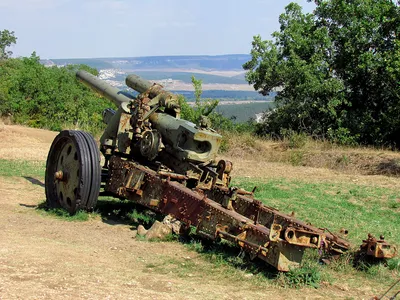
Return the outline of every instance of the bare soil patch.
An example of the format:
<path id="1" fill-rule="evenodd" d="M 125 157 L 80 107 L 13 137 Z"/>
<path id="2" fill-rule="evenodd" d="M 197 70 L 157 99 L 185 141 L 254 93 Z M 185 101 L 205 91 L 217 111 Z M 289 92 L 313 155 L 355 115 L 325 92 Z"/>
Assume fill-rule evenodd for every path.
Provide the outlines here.
<path id="1" fill-rule="evenodd" d="M 47 155 L 51 144 L 54 138 L 59 133 L 46 130 L 13 125 L 6 125 L 0 121 L 0 159 L 7 159 L 12 160 L 16 159 L 31 160 L 46 160 Z"/>

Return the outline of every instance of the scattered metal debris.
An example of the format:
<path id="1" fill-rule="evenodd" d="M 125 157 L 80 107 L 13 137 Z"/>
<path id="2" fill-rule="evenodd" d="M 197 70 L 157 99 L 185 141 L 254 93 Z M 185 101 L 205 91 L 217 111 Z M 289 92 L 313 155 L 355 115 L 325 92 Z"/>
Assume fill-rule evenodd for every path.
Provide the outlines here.
<path id="1" fill-rule="evenodd" d="M 359 252 L 367 255 L 370 256 L 381 259 L 389 259 L 395 257 L 397 254 L 397 248 L 394 246 L 390 244 L 385 241 L 384 236 L 381 235 L 379 240 L 374 237 L 373 235 L 369 234 L 368 233 L 368 237 L 365 241 L 364 239 L 362 244 L 361 244 Z"/>

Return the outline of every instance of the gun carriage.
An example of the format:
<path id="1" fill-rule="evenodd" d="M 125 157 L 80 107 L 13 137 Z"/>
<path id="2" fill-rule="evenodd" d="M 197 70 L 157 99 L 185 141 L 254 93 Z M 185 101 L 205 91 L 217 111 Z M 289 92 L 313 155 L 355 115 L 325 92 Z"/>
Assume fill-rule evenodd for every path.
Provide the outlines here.
<path id="1" fill-rule="evenodd" d="M 187 227 L 194 226 L 198 235 L 211 240 L 223 239 L 232 242 L 251 256 L 260 258 L 280 271 L 286 271 L 299 265 L 306 248 L 316 248 L 333 255 L 341 254 L 350 248 L 350 243 L 327 230 L 312 226 L 265 205 L 254 197 L 254 191 L 250 192 L 230 185 L 233 163 L 227 160 L 216 160 L 222 136 L 207 126 L 207 121 L 194 124 L 180 118 L 179 96 L 168 91 L 158 84 L 153 84 L 135 75 L 129 75 L 126 79 L 126 85 L 139 92 L 138 96 L 134 98 L 85 71 L 78 71 L 76 75 L 78 79 L 103 96 L 117 105 L 117 110 L 108 109 L 103 112 L 103 120 L 108 125 L 101 137 L 99 149 L 92 135 L 82 131 L 64 130 L 54 140 L 47 159 L 45 184 L 48 207 L 62 207 L 73 214 L 79 209 L 94 210 L 100 192 L 122 199 L 127 199 L 163 214 L 170 215 L 179 220 Z M 388 245 L 383 256 L 389 257 L 395 253 L 396 249 Z M 100 154 L 104 155 L 104 166 L 100 165 Z"/>

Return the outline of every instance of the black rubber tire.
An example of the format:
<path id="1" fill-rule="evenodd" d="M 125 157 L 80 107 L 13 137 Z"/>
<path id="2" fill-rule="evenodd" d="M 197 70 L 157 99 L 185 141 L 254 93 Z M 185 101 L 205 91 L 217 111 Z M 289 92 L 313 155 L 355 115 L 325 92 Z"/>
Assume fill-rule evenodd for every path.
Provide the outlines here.
<path id="1" fill-rule="evenodd" d="M 100 190 L 101 184 L 101 172 L 100 157 L 100 153 L 97 145 L 92 135 L 86 132 L 80 131 L 84 136 L 89 148 L 90 156 L 92 164 L 91 173 L 91 178 L 92 180 L 91 185 L 91 189 L 88 196 L 86 206 L 86 210 L 92 211 L 96 206 Z"/>
<path id="2" fill-rule="evenodd" d="M 64 130 L 57 135 L 52 144 L 47 158 L 46 167 L 45 183 L 46 201 L 49 208 L 57 208 L 61 207 L 67 210 L 71 214 L 75 214 L 79 209 L 90 211 L 94 209 L 96 205 L 100 189 L 101 179 L 100 153 L 93 137 L 88 133 L 82 131 L 68 130 Z M 62 170 L 62 179 L 56 179 L 55 173 Z"/>

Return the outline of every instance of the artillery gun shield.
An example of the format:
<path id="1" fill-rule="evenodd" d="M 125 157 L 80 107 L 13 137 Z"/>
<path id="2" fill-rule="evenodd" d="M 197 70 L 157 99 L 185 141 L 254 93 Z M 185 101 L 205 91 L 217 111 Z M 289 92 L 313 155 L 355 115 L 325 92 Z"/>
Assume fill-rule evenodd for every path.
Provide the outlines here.
<path id="1" fill-rule="evenodd" d="M 59 133 L 54 140 L 51 146 L 46 163 L 45 188 L 46 194 L 46 200 L 48 207 L 53 208 L 62 207 L 72 214 L 76 212 L 80 209 L 91 210 L 95 207 L 99 193 L 101 181 L 100 154 L 96 144 L 92 136 L 86 132 L 70 130 L 66 130 Z"/>

